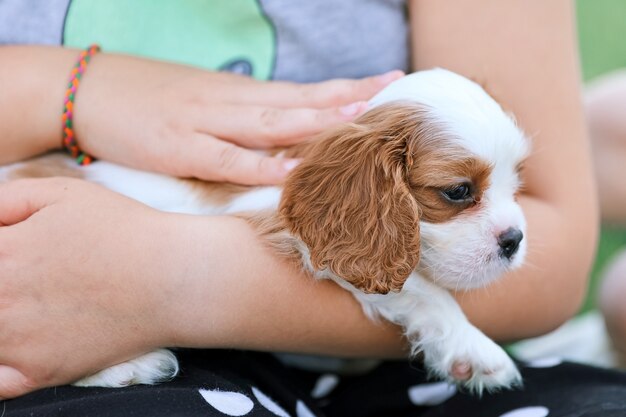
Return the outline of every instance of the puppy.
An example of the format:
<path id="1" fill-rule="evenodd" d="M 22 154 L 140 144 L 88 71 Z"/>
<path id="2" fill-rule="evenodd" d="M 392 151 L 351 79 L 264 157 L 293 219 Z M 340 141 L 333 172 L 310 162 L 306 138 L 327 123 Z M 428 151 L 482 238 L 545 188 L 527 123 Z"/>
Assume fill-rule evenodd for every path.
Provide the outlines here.
<path id="1" fill-rule="evenodd" d="M 507 354 L 468 321 L 449 291 L 483 287 L 522 264 L 526 251 L 525 218 L 515 198 L 520 186 L 520 167 L 529 150 L 528 140 L 510 117 L 479 85 L 447 70 L 436 69 L 411 74 L 391 84 L 370 101 L 370 109 L 355 121 L 336 128 L 309 142 L 284 151 L 285 156 L 304 158 L 302 163 L 292 172 L 283 187 L 243 187 L 176 179 L 100 162 L 81 168 L 59 153 L 3 168 L 0 178 L 64 175 L 83 177 L 162 210 L 198 214 L 236 214 L 249 220 L 270 246 L 318 279 L 331 279 L 355 296 L 370 319 L 383 318 L 403 327 L 413 355 L 422 354 L 425 367 L 433 377 L 459 384 L 475 394 L 520 385 L 520 374 Z M 174 354 L 161 349 L 78 381 L 75 385 L 117 387 L 132 384 L 153 384 L 173 377 L 179 369 Z"/>

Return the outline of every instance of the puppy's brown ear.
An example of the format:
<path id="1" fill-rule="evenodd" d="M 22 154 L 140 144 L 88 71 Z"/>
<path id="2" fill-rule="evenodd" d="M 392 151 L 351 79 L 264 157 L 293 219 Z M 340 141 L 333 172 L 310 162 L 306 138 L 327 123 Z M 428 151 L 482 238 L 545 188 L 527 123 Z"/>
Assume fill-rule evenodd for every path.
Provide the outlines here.
<path id="1" fill-rule="evenodd" d="M 409 190 L 407 177 L 412 159 L 409 143 L 416 130 L 413 121 L 406 119 L 407 108 L 387 108 L 371 110 L 354 123 L 340 127 L 319 140 L 306 153 L 304 161 L 295 169 L 286 182 L 280 207 L 280 213 L 290 230 L 308 246 L 313 267 L 318 270 L 328 269 L 365 293 L 386 293 L 399 290 L 418 263 L 420 251 L 418 205 Z"/>

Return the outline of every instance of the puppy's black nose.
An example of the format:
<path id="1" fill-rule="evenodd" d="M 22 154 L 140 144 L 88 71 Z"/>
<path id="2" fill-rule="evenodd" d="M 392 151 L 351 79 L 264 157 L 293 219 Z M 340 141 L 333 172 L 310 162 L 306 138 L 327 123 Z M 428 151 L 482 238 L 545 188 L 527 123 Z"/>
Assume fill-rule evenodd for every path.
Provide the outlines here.
<path id="1" fill-rule="evenodd" d="M 498 235 L 498 244 L 501 248 L 500 252 L 500 256 L 505 257 L 509 259 L 518 251 L 519 245 L 523 238 L 523 233 L 518 229 L 514 228 L 510 228 Z"/>

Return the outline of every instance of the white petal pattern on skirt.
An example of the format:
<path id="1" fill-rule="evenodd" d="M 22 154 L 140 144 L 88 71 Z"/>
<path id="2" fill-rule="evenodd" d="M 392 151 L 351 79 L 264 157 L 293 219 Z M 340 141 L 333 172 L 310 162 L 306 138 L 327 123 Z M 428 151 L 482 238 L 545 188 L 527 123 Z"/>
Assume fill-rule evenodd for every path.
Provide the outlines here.
<path id="1" fill-rule="evenodd" d="M 267 409 L 274 414 L 280 417 L 290 417 L 290 415 L 272 399 L 257 388 L 252 386 L 252 391 L 255 396 L 261 405 Z"/>
<path id="2" fill-rule="evenodd" d="M 296 413 L 297 417 L 315 417 L 314 413 L 301 401 L 298 401 L 296 407 Z"/>
<path id="3" fill-rule="evenodd" d="M 408 395 L 409 399 L 414 405 L 421 406 L 433 406 L 441 404 L 456 394 L 457 390 L 455 385 L 445 382 L 437 382 L 433 383 L 426 383 L 413 386 L 408 388 Z"/>
<path id="4" fill-rule="evenodd" d="M 318 399 L 326 396 L 338 385 L 339 381 L 339 377 L 334 374 L 322 374 L 318 379 L 314 387 L 311 392 L 311 397 Z"/>
<path id="5" fill-rule="evenodd" d="M 249 413 L 253 409 L 254 405 L 253 401 L 244 394 L 237 392 L 200 389 L 199 392 L 206 402 L 219 411 L 227 415 L 235 417 L 243 416 Z"/>
<path id="6" fill-rule="evenodd" d="M 549 415 L 549 409 L 543 406 L 531 406 L 530 407 L 526 407 L 515 409 L 501 415 L 499 417 L 545 417 Z"/>

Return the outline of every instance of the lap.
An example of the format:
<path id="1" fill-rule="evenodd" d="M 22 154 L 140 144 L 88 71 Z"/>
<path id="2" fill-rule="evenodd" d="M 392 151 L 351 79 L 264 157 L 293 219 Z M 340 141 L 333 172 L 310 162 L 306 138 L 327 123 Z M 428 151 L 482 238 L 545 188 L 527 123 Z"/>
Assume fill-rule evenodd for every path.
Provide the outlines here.
<path id="1" fill-rule="evenodd" d="M 626 416 L 626 373 L 557 361 L 520 365 L 525 388 L 484 395 L 480 398 L 470 396 L 445 383 L 429 381 L 421 367 L 403 361 L 385 362 L 366 374 L 349 376 L 300 371 L 285 367 L 271 355 L 237 351 L 180 351 L 181 374 L 174 380 L 157 386 L 136 386 L 120 389 L 61 387 L 45 389 L 2 404 L 5 417 L 38 416 L 131 416 L 273 416 L 311 417 L 316 416 L 408 416 L 520 417 L 567 416 Z"/>

